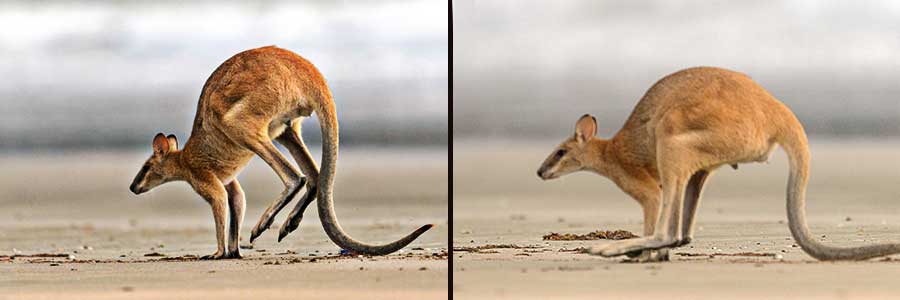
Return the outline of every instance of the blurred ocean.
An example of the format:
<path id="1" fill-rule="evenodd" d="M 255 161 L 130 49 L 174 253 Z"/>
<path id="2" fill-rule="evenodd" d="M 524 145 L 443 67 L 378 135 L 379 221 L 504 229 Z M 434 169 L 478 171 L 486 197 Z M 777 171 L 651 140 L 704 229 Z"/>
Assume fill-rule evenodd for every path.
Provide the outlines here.
<path id="1" fill-rule="evenodd" d="M 242 2 L 200 1 L 194 2 L 140 1 L 0 1 L 0 57 L 0 151 L 20 151 L 146 147 L 156 132 L 176 133 L 182 141 L 187 139 L 203 83 L 217 66 L 232 55 L 247 49 L 273 44 L 296 52 L 313 62 L 326 77 L 336 99 L 344 144 L 403 145 L 446 145 L 448 132 L 447 94 L 448 50 L 447 6 L 445 1 L 405 0 L 401 1 L 264 1 Z M 319 137 L 316 122 L 311 119 L 305 129 L 306 139 L 317 145 Z"/>
<path id="2" fill-rule="evenodd" d="M 678 70 L 693 66 L 720 66 L 748 74 L 793 110 L 813 137 L 900 137 L 900 17 L 900 1 L 700 1 L 694 0 L 608 1 L 454 0 L 454 138 L 475 138 L 558 139 L 571 133 L 575 120 L 586 112 L 598 117 L 600 134 L 606 136 L 618 130 L 644 92 L 659 79 Z"/>

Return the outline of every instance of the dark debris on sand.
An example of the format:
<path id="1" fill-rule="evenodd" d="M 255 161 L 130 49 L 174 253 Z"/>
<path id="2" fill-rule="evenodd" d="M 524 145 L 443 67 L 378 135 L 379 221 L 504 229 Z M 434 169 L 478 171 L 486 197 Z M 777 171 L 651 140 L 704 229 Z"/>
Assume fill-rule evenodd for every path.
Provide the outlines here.
<path id="1" fill-rule="evenodd" d="M 199 256 L 191 254 L 180 256 L 170 256 L 157 252 L 153 252 L 142 255 L 146 258 L 140 259 L 75 259 L 75 255 L 67 254 L 50 254 L 46 253 L 22 255 L 18 254 L 10 256 L 0 255 L 0 262 L 12 262 L 17 258 L 26 263 L 36 264 L 57 263 L 90 264 L 119 263 L 147 263 L 170 262 L 190 262 L 202 260 Z M 271 256 L 267 258 L 262 256 L 254 257 L 245 257 L 240 261 L 262 261 L 264 265 L 276 265 L 302 263 L 330 262 L 340 260 L 376 260 L 374 256 L 353 253 L 333 254 L 319 256 L 297 257 L 295 251 L 288 251 L 277 257 Z M 418 251 L 415 253 L 409 252 L 396 255 L 384 256 L 383 259 L 408 259 L 431 260 L 449 260 L 449 254 L 447 249 L 439 249 L 433 252 L 429 251 L 423 253 Z M 270 253 L 261 253 L 265 255 Z"/>
<path id="2" fill-rule="evenodd" d="M 544 247 L 533 245 L 525 245 L 525 246 L 513 244 L 489 244 L 473 247 L 454 247 L 453 251 L 467 252 L 480 253 L 500 253 L 497 251 L 492 250 L 494 249 L 539 249 Z"/>
<path id="3" fill-rule="evenodd" d="M 559 233 L 552 233 L 543 236 L 543 240 L 558 241 L 590 240 L 598 240 L 602 239 L 615 240 L 629 239 L 639 237 L 631 232 L 624 230 L 616 230 L 612 231 L 596 230 L 598 231 L 591 232 L 587 234 L 581 235 L 566 233 L 563 234 Z"/>
<path id="4" fill-rule="evenodd" d="M 199 256 L 195 255 L 187 254 L 189 255 L 170 257 L 163 257 L 155 261 L 195 261 L 200 260 Z"/>
<path id="5" fill-rule="evenodd" d="M 695 253 L 679 252 L 674 254 L 678 256 L 691 257 L 706 257 L 713 258 L 717 256 L 747 257 L 775 257 L 778 255 L 775 253 L 749 252 L 729 253 Z"/>
<path id="6" fill-rule="evenodd" d="M 66 259 L 70 260 L 75 258 L 75 256 L 71 254 L 63 253 L 39 253 L 35 254 L 16 254 L 9 256 L 4 255 L 0 256 L 0 261 L 8 261 L 10 262 L 18 258 L 35 259 L 42 261 L 49 261 L 55 258 L 59 258 Z"/>

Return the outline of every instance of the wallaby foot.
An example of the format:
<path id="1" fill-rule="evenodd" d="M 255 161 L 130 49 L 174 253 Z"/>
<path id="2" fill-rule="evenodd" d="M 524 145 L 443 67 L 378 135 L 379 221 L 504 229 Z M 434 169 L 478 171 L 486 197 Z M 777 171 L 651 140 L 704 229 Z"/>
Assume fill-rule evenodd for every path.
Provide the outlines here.
<path id="1" fill-rule="evenodd" d="M 685 237 L 680 240 L 677 241 L 675 245 L 672 246 L 672 248 L 675 248 L 684 246 L 688 244 L 692 241 L 692 238 L 690 237 Z"/>
<path id="2" fill-rule="evenodd" d="M 638 251 L 634 251 L 626 253 L 624 255 L 631 259 L 639 257 L 645 254 L 645 252 L 649 251 L 651 250 L 642 250 Z"/>
<path id="3" fill-rule="evenodd" d="M 230 259 L 242 259 L 243 257 L 240 253 L 239 251 L 230 251 L 226 253 L 215 252 L 217 253 L 203 256 L 199 259 L 204 260 L 209 260 Z"/>
<path id="4" fill-rule="evenodd" d="M 222 259 L 242 259 L 243 257 L 240 253 L 239 251 L 229 251 L 227 254 L 222 257 Z"/>
<path id="5" fill-rule="evenodd" d="M 298 228 L 301 220 L 306 209 L 315 199 L 318 193 L 318 190 L 315 184 L 308 184 L 307 190 L 302 199 L 292 211 L 289 215 L 287 219 L 282 225 L 279 232 L 278 242 L 282 241 L 286 236 Z"/>
<path id="6" fill-rule="evenodd" d="M 670 261 L 668 248 L 660 248 L 662 249 L 637 251 L 626 253 L 629 258 L 623 261 L 623 263 L 640 263 L 663 262 Z"/>
<path id="7" fill-rule="evenodd" d="M 250 242 L 252 243 L 265 231 L 270 227 L 274 220 L 274 218 L 290 201 L 296 194 L 306 183 L 306 177 L 300 177 L 299 182 L 292 185 L 287 186 L 283 191 L 279 198 L 270 205 L 261 217 L 257 224 L 251 231 Z"/>
<path id="8" fill-rule="evenodd" d="M 226 257 L 225 253 L 216 251 L 218 252 L 213 254 L 207 255 L 200 257 L 201 260 L 216 260 L 226 258 L 225 255 Z"/>
<path id="9" fill-rule="evenodd" d="M 591 254 L 608 257 L 612 257 L 626 254 L 626 253 L 645 250 L 651 250 L 673 246 L 677 242 L 675 239 L 654 237 L 646 237 L 640 238 L 613 242 L 598 246 L 594 246 L 587 251 Z"/>

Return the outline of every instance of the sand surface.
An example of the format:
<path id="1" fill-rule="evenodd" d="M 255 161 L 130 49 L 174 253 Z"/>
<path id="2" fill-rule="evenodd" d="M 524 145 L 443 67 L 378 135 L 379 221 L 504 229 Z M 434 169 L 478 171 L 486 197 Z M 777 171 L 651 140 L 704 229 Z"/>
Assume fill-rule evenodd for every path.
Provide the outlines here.
<path id="1" fill-rule="evenodd" d="M 675 250 L 672 262 L 643 264 L 623 263 L 623 258 L 601 258 L 571 250 L 609 241 L 543 241 L 542 236 L 551 232 L 584 234 L 596 230 L 626 229 L 641 234 L 640 207 L 605 178 L 589 173 L 574 174 L 554 181 L 542 182 L 535 174 L 536 169 L 559 141 L 536 142 L 456 141 L 454 145 L 454 248 L 473 247 L 492 248 L 496 245 L 515 245 L 521 248 L 484 249 L 478 252 L 454 251 L 453 290 L 456 299 L 879 299 L 896 299 L 900 292 L 898 255 L 887 261 L 879 259 L 862 262 L 817 262 L 795 246 L 787 227 L 784 195 L 787 173 L 786 156 L 778 149 L 769 164 L 740 165 L 739 170 L 721 169 L 708 181 L 699 210 L 695 238 L 692 244 Z M 900 142 L 846 141 L 814 141 L 811 146 L 812 157 L 811 182 L 807 193 L 809 218 L 813 233 L 826 243 L 846 246 L 900 241 Z M 746 252 L 764 256 L 725 256 Z"/>
<path id="2" fill-rule="evenodd" d="M 216 247 L 212 216 L 209 206 L 184 183 L 169 183 L 141 196 L 134 196 L 128 190 L 128 185 L 148 154 L 139 152 L 119 153 L 11 154 L 0 158 L 0 263 L 0 299 L 318 299 L 446 299 L 449 272 L 446 253 L 448 248 L 447 153 L 438 149 L 364 149 L 345 147 L 341 154 L 335 193 L 336 210 L 343 227 L 355 238 L 372 243 L 392 241 L 429 222 L 438 225 L 400 253 L 382 257 L 339 256 L 339 250 L 322 231 L 315 208 L 308 209 L 299 229 L 280 243 L 276 242 L 278 226 L 293 206 L 293 202 L 276 219 L 275 224 L 249 249 L 242 249 L 244 260 L 200 261 L 195 257 L 213 253 Z M 274 173 L 261 160 L 255 159 L 239 177 L 247 195 L 248 207 L 242 230 L 242 246 L 248 246 L 249 232 L 265 208 L 280 193 L 281 185 Z M 21 256 L 47 253 L 72 255 L 68 257 L 37 258 Z"/>

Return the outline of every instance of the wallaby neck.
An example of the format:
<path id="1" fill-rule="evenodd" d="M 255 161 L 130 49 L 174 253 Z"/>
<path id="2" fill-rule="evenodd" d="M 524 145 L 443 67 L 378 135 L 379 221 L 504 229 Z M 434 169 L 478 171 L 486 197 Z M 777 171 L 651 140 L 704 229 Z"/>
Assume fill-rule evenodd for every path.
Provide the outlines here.
<path id="1" fill-rule="evenodd" d="M 186 180 L 190 177 L 188 173 L 191 168 L 187 164 L 189 159 L 184 159 L 188 156 L 185 150 L 176 150 L 167 154 L 167 156 L 164 162 L 165 165 L 164 168 L 171 172 L 170 181 L 181 181 Z"/>
<path id="2" fill-rule="evenodd" d="M 608 140 L 596 138 L 588 141 L 584 151 L 592 158 L 587 165 L 588 170 L 609 178 L 614 181 L 622 180 L 626 175 L 614 140 Z"/>

